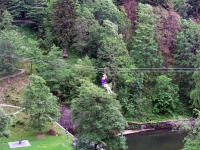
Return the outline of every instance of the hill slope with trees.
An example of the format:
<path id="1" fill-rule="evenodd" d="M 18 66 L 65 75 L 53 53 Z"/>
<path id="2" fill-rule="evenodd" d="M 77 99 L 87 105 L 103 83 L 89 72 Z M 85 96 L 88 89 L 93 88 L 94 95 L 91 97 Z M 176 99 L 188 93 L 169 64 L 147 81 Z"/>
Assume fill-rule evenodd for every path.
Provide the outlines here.
<path id="1" fill-rule="evenodd" d="M 17 0 L 6 1 L 0 0 L 0 38 L 0 70 L 1 68 L 0 77 L 13 73 L 17 69 L 24 65 L 29 74 L 36 74 L 44 79 L 51 93 L 57 96 L 59 103 L 63 105 L 74 106 L 75 100 L 80 99 L 83 92 L 86 92 L 91 99 L 96 98 L 87 89 L 81 88 L 85 82 L 89 82 L 90 84 L 103 89 L 100 82 L 102 74 L 106 73 L 108 77 L 107 82 L 111 84 L 113 90 L 116 94 L 116 101 L 122 106 L 119 110 L 128 121 L 135 121 L 146 122 L 163 118 L 175 118 L 180 116 L 189 117 L 196 117 L 192 110 L 200 107 L 198 93 L 198 85 L 199 63 L 196 57 L 199 57 L 200 41 L 200 13 L 200 2 L 192 0 L 116 0 L 83 0 L 74 1 L 72 0 L 38 0 L 33 2 Z M 67 59 L 62 57 L 64 50 L 68 57 Z M 22 23 L 16 23 L 16 20 L 22 20 Z M 25 33 L 26 28 L 31 35 Z M 26 20 L 31 21 L 26 24 Z"/>

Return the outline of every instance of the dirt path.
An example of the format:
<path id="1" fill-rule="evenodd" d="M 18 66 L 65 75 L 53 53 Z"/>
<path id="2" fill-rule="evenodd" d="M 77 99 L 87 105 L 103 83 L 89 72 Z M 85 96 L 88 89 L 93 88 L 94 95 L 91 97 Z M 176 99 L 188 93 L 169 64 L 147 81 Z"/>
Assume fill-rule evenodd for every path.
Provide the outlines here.
<path id="1" fill-rule="evenodd" d="M 0 78 L 0 81 L 6 79 L 10 80 L 9 79 L 9 78 L 13 78 L 21 74 L 25 73 L 25 70 L 23 69 L 18 69 L 20 72 L 13 75 L 11 75 L 4 77 Z"/>

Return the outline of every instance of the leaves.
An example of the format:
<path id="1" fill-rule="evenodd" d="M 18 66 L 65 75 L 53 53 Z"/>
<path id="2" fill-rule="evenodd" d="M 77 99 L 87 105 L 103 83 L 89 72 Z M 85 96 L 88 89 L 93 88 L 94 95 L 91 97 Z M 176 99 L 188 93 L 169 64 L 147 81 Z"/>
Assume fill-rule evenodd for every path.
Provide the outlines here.
<path id="1" fill-rule="evenodd" d="M 156 23 L 157 16 L 154 14 L 153 13 L 152 7 L 150 5 L 146 5 L 139 3 L 138 8 L 138 22 L 136 27 L 135 34 L 132 38 L 131 45 L 130 55 L 133 59 L 137 67 L 146 68 L 158 68 L 162 66 L 163 60 L 161 53 L 158 50 L 158 44 L 154 38 L 155 35 Z"/>
<path id="2" fill-rule="evenodd" d="M 10 116 L 5 114 L 2 108 L 0 108 L 0 138 L 3 137 L 7 137 L 7 139 L 10 135 L 10 133 L 8 129 L 8 128 L 11 124 L 11 117 Z"/>
<path id="3" fill-rule="evenodd" d="M 29 76 L 30 81 L 30 85 L 23 91 L 23 95 L 24 103 L 21 105 L 24 107 L 26 112 L 30 115 L 31 119 L 30 120 L 30 124 L 33 126 L 31 127 L 37 128 L 41 133 L 42 131 L 42 130 L 45 126 L 46 123 L 52 121 L 48 118 L 52 117 L 53 120 L 57 120 L 60 115 L 60 113 L 58 109 L 57 98 L 50 93 L 50 89 L 45 85 L 46 83 L 46 81 L 40 77 L 35 75 L 30 75 L 32 76 Z"/>
<path id="4" fill-rule="evenodd" d="M 170 114 L 172 115 L 175 110 L 176 106 L 176 102 L 177 103 L 179 99 L 178 92 L 178 86 L 174 84 L 171 83 L 172 79 L 167 77 L 166 75 L 159 75 L 156 80 L 156 84 L 153 93 L 152 98 L 154 102 L 154 106 L 153 110 L 157 113 L 163 113 Z"/>
<path id="5" fill-rule="evenodd" d="M 121 133 L 127 124 L 119 110 L 120 106 L 118 102 L 115 98 L 115 94 L 105 94 L 105 90 L 87 81 L 83 81 L 83 82 L 80 88 L 80 93 L 78 97 L 72 101 L 71 109 L 72 111 L 72 121 L 77 125 L 76 128 L 78 139 L 79 139 L 77 143 L 76 148 L 82 147 L 83 149 L 89 146 L 95 148 L 95 145 L 102 146 L 108 149 L 117 149 L 121 148 L 124 149 L 125 145 L 125 139 L 116 135 L 117 133 Z"/>

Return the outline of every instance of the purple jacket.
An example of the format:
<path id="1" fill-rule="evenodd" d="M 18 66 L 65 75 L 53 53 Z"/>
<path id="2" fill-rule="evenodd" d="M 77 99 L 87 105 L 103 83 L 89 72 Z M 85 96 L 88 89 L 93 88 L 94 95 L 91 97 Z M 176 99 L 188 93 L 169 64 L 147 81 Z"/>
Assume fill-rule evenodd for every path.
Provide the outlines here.
<path id="1" fill-rule="evenodd" d="M 103 87 L 105 83 L 106 84 L 107 84 L 105 79 L 102 78 L 101 81 Z"/>

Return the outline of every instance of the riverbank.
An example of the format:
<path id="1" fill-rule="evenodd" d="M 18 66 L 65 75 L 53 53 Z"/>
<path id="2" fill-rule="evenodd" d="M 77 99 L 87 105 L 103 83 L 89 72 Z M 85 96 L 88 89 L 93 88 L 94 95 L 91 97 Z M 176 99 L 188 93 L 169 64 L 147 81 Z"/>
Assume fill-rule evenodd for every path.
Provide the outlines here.
<path id="1" fill-rule="evenodd" d="M 193 118 L 188 118 L 190 119 L 176 120 L 171 120 L 155 122 L 145 123 L 128 122 L 128 126 L 123 133 L 123 135 L 126 135 L 138 133 L 148 131 L 158 130 L 163 129 L 167 129 L 172 130 L 174 128 L 179 128 L 183 126 L 193 126 L 195 123 L 195 119 Z"/>

